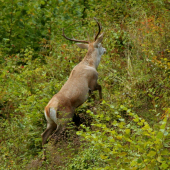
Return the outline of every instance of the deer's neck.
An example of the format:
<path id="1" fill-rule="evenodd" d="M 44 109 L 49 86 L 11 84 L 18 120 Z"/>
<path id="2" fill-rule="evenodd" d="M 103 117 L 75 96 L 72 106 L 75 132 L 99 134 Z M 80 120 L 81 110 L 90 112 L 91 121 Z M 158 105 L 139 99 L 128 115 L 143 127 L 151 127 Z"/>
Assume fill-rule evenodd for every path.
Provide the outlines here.
<path id="1" fill-rule="evenodd" d="M 87 54 L 86 55 L 82 61 L 83 64 L 93 67 L 94 67 L 96 70 L 100 62 L 101 58 L 101 56 L 99 55 L 97 50 L 88 50 Z"/>

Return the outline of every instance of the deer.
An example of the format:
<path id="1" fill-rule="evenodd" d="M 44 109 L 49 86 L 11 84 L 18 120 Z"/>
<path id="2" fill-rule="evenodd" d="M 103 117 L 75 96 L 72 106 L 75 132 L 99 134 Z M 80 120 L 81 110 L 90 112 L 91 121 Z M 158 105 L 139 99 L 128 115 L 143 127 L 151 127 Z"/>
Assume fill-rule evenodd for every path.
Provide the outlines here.
<path id="1" fill-rule="evenodd" d="M 72 38 L 72 39 L 67 37 L 64 32 L 64 27 L 63 29 L 62 36 L 66 39 L 70 41 L 79 42 L 75 44 L 80 48 L 88 50 L 85 56 L 81 62 L 75 66 L 71 72 L 69 77 L 65 84 L 62 87 L 58 93 L 53 96 L 45 108 L 44 112 L 47 123 L 47 127 L 45 131 L 41 135 L 42 139 L 43 155 L 43 160 L 46 160 L 46 153 L 44 145 L 46 144 L 48 139 L 51 134 L 59 135 L 66 127 L 67 123 L 69 123 L 73 117 L 75 113 L 75 109 L 81 105 L 87 100 L 88 96 L 92 94 L 93 91 L 99 91 L 100 100 L 102 100 L 102 87 L 98 84 L 97 79 L 98 81 L 98 75 L 97 68 L 100 62 L 102 56 L 106 51 L 106 49 L 102 47 L 101 43 L 102 43 L 104 32 L 100 36 L 101 29 L 101 25 L 95 17 L 95 19 L 99 29 L 93 41 L 79 40 Z"/>

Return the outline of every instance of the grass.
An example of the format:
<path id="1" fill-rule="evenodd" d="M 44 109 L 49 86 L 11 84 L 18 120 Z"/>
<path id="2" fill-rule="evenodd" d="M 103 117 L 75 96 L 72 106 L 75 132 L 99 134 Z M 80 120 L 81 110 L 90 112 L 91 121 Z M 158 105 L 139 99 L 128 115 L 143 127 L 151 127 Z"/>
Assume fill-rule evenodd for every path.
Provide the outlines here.
<path id="1" fill-rule="evenodd" d="M 160 155 L 155 156 L 153 161 L 149 155 L 150 148 L 148 149 L 147 158 L 143 158 L 142 162 L 149 160 L 154 162 L 159 169 L 166 169 L 168 165 L 168 161 L 169 141 L 169 113 L 170 101 L 169 103 L 170 89 L 169 81 L 170 73 L 170 64 L 169 52 L 170 54 L 169 39 L 170 35 L 169 30 L 169 11 L 157 11 L 148 14 L 143 8 L 138 8 L 138 10 L 130 9 L 134 16 L 128 17 L 115 24 L 109 20 L 109 14 L 107 20 L 101 19 L 105 34 L 103 45 L 107 50 L 107 53 L 103 56 L 98 69 L 99 77 L 99 82 L 103 89 L 103 99 L 108 104 L 99 104 L 95 102 L 85 102 L 76 112 L 81 115 L 86 115 L 87 110 L 93 111 L 94 115 L 98 115 L 102 116 L 95 119 L 88 115 L 81 118 L 88 121 L 83 123 L 89 128 L 91 123 L 104 123 L 113 130 L 112 124 L 120 114 L 122 119 L 126 119 L 124 124 L 132 123 L 135 118 L 128 115 L 127 110 L 120 109 L 122 105 L 133 112 L 148 123 L 155 133 L 159 133 L 159 128 L 165 124 L 164 131 L 166 144 L 159 150 Z M 80 51 L 76 46 L 54 38 L 50 44 L 53 50 L 50 54 L 45 51 L 45 56 L 43 62 L 39 59 L 32 60 L 35 51 L 29 48 L 16 56 L 8 57 L 2 65 L 1 74 L 1 98 L 0 127 L 3 132 L 1 135 L 1 169 L 65 169 L 73 167 L 78 167 L 79 162 L 84 162 L 86 169 L 94 167 L 102 168 L 101 161 L 106 168 L 109 163 L 104 154 L 101 158 L 90 141 L 96 142 L 95 140 L 87 141 L 83 140 L 87 136 L 77 136 L 75 130 L 71 131 L 67 138 L 58 142 L 54 147 L 49 141 L 48 148 L 48 161 L 43 163 L 41 160 L 42 153 L 41 146 L 41 139 L 40 135 L 46 127 L 46 123 L 43 113 L 43 109 L 49 100 L 62 86 L 67 79 L 71 70 L 85 56 L 86 50 Z M 79 126 L 79 131 L 84 131 L 95 135 L 95 131 L 103 133 L 107 141 L 109 141 L 107 129 L 102 129 L 94 127 L 90 130 Z M 113 160 L 112 167 L 115 160 L 121 164 L 120 160 L 126 161 L 126 156 L 122 154 L 122 158 L 112 156 Z M 124 131 L 120 128 L 123 126 L 119 124 L 114 131 L 124 134 Z M 142 166 L 128 163 L 121 168 Z M 87 159 L 91 154 L 95 157 L 96 163 L 94 163 L 92 158 Z M 144 125 L 140 127 L 133 124 L 138 132 Z M 104 119 L 108 116 L 112 118 L 109 121 Z M 117 135 L 115 143 L 121 139 Z M 17 65 L 25 61 L 26 65 Z M 131 145 L 128 142 L 121 146 Z M 108 143 L 102 142 L 108 148 Z M 136 162 L 141 163 L 140 157 Z M 97 93 L 95 93 L 97 99 L 99 98 Z M 129 136 L 130 140 L 134 133 Z M 152 149 L 158 145 L 154 144 Z M 144 138 L 149 139 L 147 136 L 142 137 Z M 134 150 L 130 151 L 135 154 Z M 111 107 L 115 106 L 115 110 Z M 103 120 L 99 119 L 103 116 Z M 123 153 L 120 150 L 119 154 Z M 149 145 L 147 140 L 145 142 Z"/>

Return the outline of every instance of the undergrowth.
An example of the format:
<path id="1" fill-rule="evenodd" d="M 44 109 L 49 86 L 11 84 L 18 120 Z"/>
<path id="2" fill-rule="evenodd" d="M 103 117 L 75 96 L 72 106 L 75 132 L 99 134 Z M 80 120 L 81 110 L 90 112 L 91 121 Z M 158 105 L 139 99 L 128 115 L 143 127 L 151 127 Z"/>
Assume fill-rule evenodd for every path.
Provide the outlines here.
<path id="1" fill-rule="evenodd" d="M 37 12 L 33 7 L 29 10 L 17 0 L 16 5 L 4 9 L 10 13 L 9 17 L 4 13 L 4 24 L 1 29 L 0 58 L 1 67 L 0 72 L 1 83 L 0 84 L 0 127 L 1 131 L 0 138 L 0 169 L 63 169 L 74 170 L 95 169 L 99 170 L 108 169 L 122 169 L 143 170 L 152 169 L 156 170 L 161 169 L 170 169 L 170 129 L 169 125 L 170 121 L 170 86 L 169 82 L 170 74 L 170 34 L 169 30 L 170 24 L 169 5 L 169 1 L 123 1 L 119 0 L 113 1 L 89 1 L 84 4 L 78 1 L 60 2 L 48 1 L 36 2 Z M 72 33 L 77 39 L 88 39 L 88 33 L 92 36 L 96 27 L 95 22 L 90 18 L 97 16 L 103 27 L 102 31 L 105 32 L 103 44 L 107 52 L 102 58 L 98 68 L 99 78 L 99 83 L 102 87 L 103 101 L 99 103 L 99 97 L 97 92 L 95 92 L 96 102 L 90 98 L 80 107 L 76 109 L 76 114 L 78 121 L 68 126 L 68 128 L 61 139 L 53 146 L 53 140 L 47 144 L 47 162 L 42 162 L 41 134 L 46 127 L 46 121 L 43 112 L 44 108 L 53 95 L 57 93 L 66 81 L 71 71 L 75 65 L 79 63 L 86 54 L 86 50 L 80 50 L 73 44 L 63 39 L 61 28 L 65 27 L 66 33 L 70 38 Z M 14 8 L 18 9 L 18 13 L 15 14 L 8 11 Z M 21 13 L 23 13 L 22 20 L 18 19 Z M 27 45 L 25 38 L 28 36 L 29 41 Z M 33 1 L 26 4 L 31 7 Z M 19 35 L 18 27 L 22 30 Z M 6 19 L 13 16 L 12 20 Z M 55 7 L 57 2 L 58 8 Z M 9 28 L 5 28 L 8 24 Z M 30 29 L 29 36 L 27 35 Z"/>

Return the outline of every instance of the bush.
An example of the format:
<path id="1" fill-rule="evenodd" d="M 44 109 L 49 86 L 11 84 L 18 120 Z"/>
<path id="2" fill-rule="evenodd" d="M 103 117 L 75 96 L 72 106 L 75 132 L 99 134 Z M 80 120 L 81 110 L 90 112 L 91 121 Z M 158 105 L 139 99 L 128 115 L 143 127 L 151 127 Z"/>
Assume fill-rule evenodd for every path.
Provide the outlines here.
<path id="1" fill-rule="evenodd" d="M 78 131 L 77 134 L 83 137 L 85 141 L 89 143 L 88 146 L 89 148 L 78 154 L 78 160 L 74 159 L 73 163 L 68 165 L 71 165 L 72 169 L 136 169 L 167 169 L 170 165 L 169 160 L 170 156 L 168 148 L 169 134 L 168 122 L 170 109 L 166 109 L 166 114 L 162 121 L 161 120 L 157 126 L 153 128 L 147 123 L 145 119 L 140 118 L 137 114 L 132 113 L 130 109 L 128 109 L 123 105 L 116 109 L 110 104 L 103 101 L 102 107 L 100 111 L 95 115 L 90 111 L 93 116 L 95 120 L 93 126 L 96 128 L 93 131 L 86 128 L 86 132 Z M 126 111 L 126 118 L 120 114 L 121 110 Z M 83 163 L 88 161 L 88 164 Z M 107 106 L 107 112 L 105 111 Z M 89 151 L 91 153 L 88 155 Z M 111 117 L 115 117 L 114 119 Z"/>
<path id="2" fill-rule="evenodd" d="M 170 34 L 170 7 L 168 2 L 160 0 L 154 1 L 117 0 L 113 1 L 65 1 L 32 1 L 8 0 L 0 3 L 1 14 L 0 41 L 0 95 L 0 127 L 2 132 L 0 137 L 1 149 L 0 164 L 3 169 L 105 169 L 166 169 L 170 167 L 169 160 L 169 111 L 170 105 L 169 101 L 170 91 L 169 77 L 170 73 L 170 60 L 169 56 L 170 50 L 169 40 Z M 42 152 L 41 143 L 41 134 L 46 127 L 46 121 L 43 113 L 43 109 L 53 95 L 57 93 L 66 81 L 70 72 L 76 64 L 80 62 L 85 55 L 86 51 L 80 51 L 76 46 L 62 38 L 62 28 L 65 28 L 65 34 L 80 39 L 88 39 L 88 34 L 92 37 L 96 24 L 92 17 L 97 17 L 103 26 L 102 30 L 105 34 L 103 45 L 107 50 L 100 63 L 98 71 L 104 99 L 101 104 L 90 99 L 77 109 L 76 113 L 82 122 L 76 137 L 74 127 L 67 139 L 58 143 L 53 147 L 51 143 L 47 144 L 48 156 L 48 162 L 41 163 Z M 94 92 L 97 100 L 98 100 L 98 93 Z M 78 141 L 76 145 L 74 138 Z"/>

